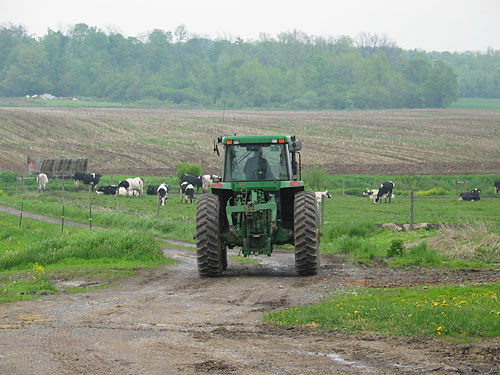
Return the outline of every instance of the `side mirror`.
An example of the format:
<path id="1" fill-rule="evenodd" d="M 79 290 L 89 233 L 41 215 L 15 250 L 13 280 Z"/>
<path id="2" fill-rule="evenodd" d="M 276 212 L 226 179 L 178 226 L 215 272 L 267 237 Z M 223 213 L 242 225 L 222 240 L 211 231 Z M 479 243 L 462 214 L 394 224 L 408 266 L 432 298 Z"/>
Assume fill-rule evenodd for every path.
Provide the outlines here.
<path id="1" fill-rule="evenodd" d="M 289 151 L 292 152 L 296 152 L 301 150 L 301 141 L 299 140 L 294 140 L 289 143 Z"/>

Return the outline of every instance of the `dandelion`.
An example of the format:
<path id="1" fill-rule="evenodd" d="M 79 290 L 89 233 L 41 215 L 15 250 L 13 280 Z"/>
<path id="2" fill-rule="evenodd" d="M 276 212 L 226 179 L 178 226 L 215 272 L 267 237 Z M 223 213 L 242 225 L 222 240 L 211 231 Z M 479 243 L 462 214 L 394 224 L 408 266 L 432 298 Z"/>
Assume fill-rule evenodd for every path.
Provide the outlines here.
<path id="1" fill-rule="evenodd" d="M 394 318 L 395 316 L 396 315 L 392 314 L 391 313 L 390 318 Z"/>
<path id="2" fill-rule="evenodd" d="M 354 314 L 359 314 L 359 312 L 360 311 L 356 310 L 355 309 Z"/>
<path id="3" fill-rule="evenodd" d="M 408 317 L 412 317 L 413 315 L 414 314 L 409 314 Z"/>
<path id="4" fill-rule="evenodd" d="M 442 328 L 440 325 L 438 328 L 437 326 L 436 333 L 439 335 L 443 334 L 442 333 Z"/>
<path id="5" fill-rule="evenodd" d="M 490 313 L 490 314 L 494 314 L 495 312 L 495 310 L 491 310 Z"/>

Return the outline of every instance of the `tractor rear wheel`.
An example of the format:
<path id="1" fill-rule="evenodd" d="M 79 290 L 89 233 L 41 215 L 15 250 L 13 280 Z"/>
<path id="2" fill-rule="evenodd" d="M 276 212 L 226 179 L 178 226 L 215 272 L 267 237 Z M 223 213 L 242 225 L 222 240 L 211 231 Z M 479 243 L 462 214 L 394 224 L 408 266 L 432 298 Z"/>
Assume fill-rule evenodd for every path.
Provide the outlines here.
<path id="1" fill-rule="evenodd" d="M 319 228 L 317 206 L 314 192 L 306 192 L 302 191 L 295 194 L 294 207 L 294 231 L 295 253 L 295 266 L 296 270 L 299 275 L 313 275 L 318 273 L 320 263 L 319 248 Z"/>
<path id="2" fill-rule="evenodd" d="M 223 256 L 221 227 L 219 217 L 220 204 L 218 196 L 211 194 L 204 194 L 199 197 L 197 206 L 196 219 L 196 237 L 198 270 L 201 277 L 216 277 L 220 276 L 223 268 L 223 263 L 222 254 Z"/>

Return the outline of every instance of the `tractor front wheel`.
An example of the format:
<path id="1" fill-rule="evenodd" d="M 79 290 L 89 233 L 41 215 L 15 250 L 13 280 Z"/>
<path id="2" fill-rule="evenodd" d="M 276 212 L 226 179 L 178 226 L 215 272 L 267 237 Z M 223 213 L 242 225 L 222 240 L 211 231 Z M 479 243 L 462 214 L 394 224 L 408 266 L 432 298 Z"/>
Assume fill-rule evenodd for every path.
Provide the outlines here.
<path id="1" fill-rule="evenodd" d="M 295 253 L 295 264 L 296 270 L 299 275 L 313 275 L 318 273 L 320 263 L 319 248 L 319 228 L 317 206 L 314 192 L 308 192 L 302 191 L 295 194 L 294 207 L 294 231 Z"/>
<path id="2" fill-rule="evenodd" d="M 217 277 L 221 275 L 223 267 L 223 259 L 221 227 L 219 217 L 220 204 L 218 196 L 211 194 L 204 194 L 199 197 L 197 206 L 196 219 L 196 234 L 197 256 L 198 270 L 201 277 Z"/>

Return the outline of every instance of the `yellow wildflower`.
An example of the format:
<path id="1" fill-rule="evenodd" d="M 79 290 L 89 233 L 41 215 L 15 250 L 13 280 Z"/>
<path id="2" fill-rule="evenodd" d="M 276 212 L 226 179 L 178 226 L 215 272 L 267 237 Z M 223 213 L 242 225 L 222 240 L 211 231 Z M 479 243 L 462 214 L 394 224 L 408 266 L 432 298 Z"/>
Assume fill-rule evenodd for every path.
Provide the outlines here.
<path id="1" fill-rule="evenodd" d="M 409 314 L 408 317 L 412 317 L 413 315 L 414 314 Z"/>

